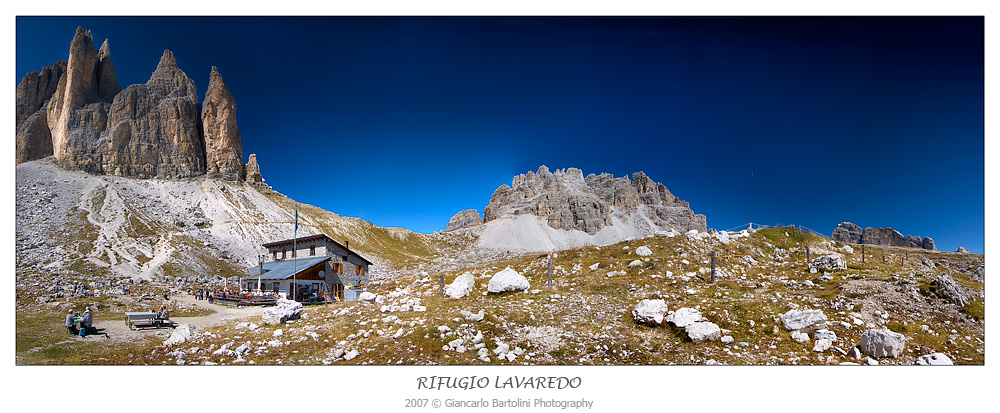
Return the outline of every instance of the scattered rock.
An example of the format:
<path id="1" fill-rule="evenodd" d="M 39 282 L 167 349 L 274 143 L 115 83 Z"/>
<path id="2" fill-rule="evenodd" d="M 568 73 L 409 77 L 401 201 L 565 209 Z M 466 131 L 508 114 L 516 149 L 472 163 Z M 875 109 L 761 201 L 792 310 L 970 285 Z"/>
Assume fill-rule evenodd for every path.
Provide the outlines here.
<path id="1" fill-rule="evenodd" d="M 196 326 L 189 324 L 181 324 L 175 328 L 168 339 L 163 342 L 163 346 L 171 346 L 183 343 L 190 339 L 197 329 Z"/>
<path id="2" fill-rule="evenodd" d="M 700 322 L 705 320 L 701 313 L 697 310 L 690 308 L 684 307 L 666 316 L 665 321 L 673 324 L 679 328 L 685 328 L 693 323 Z"/>
<path id="3" fill-rule="evenodd" d="M 969 301 L 968 297 L 964 294 L 962 292 L 950 275 L 944 274 L 939 274 L 932 283 L 935 288 L 935 293 L 947 299 L 960 307 L 963 307 L 967 305 Z"/>
<path id="4" fill-rule="evenodd" d="M 915 360 L 914 365 L 952 365 L 954 364 L 950 358 L 943 353 L 934 353 L 926 355 L 920 357 Z"/>
<path id="5" fill-rule="evenodd" d="M 790 310 L 781 316 L 782 322 L 787 331 L 796 331 L 809 332 L 826 328 L 826 324 L 827 318 L 821 310 Z"/>
<path id="6" fill-rule="evenodd" d="M 964 247 L 963 246 L 959 246 L 955 251 L 957 253 L 970 253 L 970 251 Z M 939 353 L 934 353 L 937 354 L 941 354 Z"/>
<path id="7" fill-rule="evenodd" d="M 651 249 L 647 246 L 641 246 L 637 248 L 636 247 L 635 253 L 640 256 L 650 256 L 653 254 L 652 253 Z"/>
<path id="8" fill-rule="evenodd" d="M 691 340 L 696 343 L 707 341 L 714 341 L 719 340 L 721 333 L 719 326 L 711 322 L 703 321 L 701 322 L 697 322 L 690 324 L 685 327 L 685 331 Z"/>
<path id="9" fill-rule="evenodd" d="M 905 336 L 887 329 L 869 329 L 862 334 L 858 348 L 863 354 L 878 358 L 897 357 L 902 354 L 905 344 Z"/>
<path id="10" fill-rule="evenodd" d="M 279 299 L 276 306 L 264 310 L 262 316 L 262 320 L 265 325 L 275 325 L 284 323 L 290 320 L 298 319 L 303 310 L 301 303 L 291 300 L 283 299 Z"/>
<path id="11" fill-rule="evenodd" d="M 668 314 L 668 309 L 664 300 L 660 299 L 644 299 L 636 305 L 632 312 L 633 317 L 636 323 L 645 324 L 658 325 L 664 323 L 664 317 Z"/>

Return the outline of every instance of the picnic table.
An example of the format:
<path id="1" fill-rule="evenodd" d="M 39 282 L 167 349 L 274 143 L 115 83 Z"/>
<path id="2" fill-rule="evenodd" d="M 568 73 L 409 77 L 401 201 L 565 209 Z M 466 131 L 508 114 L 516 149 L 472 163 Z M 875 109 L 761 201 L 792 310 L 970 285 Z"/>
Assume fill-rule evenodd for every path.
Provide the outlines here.
<path id="1" fill-rule="evenodd" d="M 153 312 L 125 312 L 125 323 L 130 329 L 134 329 L 137 325 L 156 326 L 158 329 L 165 320 L 166 319 L 160 318 L 159 313 Z"/>

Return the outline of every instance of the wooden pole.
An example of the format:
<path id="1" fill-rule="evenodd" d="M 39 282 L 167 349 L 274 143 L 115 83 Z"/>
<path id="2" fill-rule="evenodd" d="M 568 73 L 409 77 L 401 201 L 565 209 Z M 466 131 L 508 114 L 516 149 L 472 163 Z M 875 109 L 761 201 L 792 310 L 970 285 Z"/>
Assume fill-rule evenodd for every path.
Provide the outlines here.
<path id="1" fill-rule="evenodd" d="M 442 272 L 439 277 L 440 288 L 443 295 L 445 292 L 444 275 Z"/>
<path id="2" fill-rule="evenodd" d="M 807 245 L 806 250 L 807 256 L 807 260 L 808 262 L 811 258 L 810 248 Z"/>
<path id="3" fill-rule="evenodd" d="M 548 255 L 548 276 L 547 285 L 548 287 L 552 287 L 552 282 L 553 264 L 552 255 Z"/>
<path id="4" fill-rule="evenodd" d="M 716 277 L 716 252 L 713 250 L 710 255 L 711 257 L 711 275 L 710 282 L 714 284 Z"/>

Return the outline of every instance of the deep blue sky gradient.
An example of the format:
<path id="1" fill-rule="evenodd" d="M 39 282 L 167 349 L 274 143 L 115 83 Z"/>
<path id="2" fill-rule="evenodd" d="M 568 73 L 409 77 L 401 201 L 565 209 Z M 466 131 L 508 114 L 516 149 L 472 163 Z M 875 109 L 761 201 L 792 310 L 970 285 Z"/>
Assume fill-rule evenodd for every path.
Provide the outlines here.
<path id="1" fill-rule="evenodd" d="M 293 199 L 385 226 L 400 226 L 424 233 L 443 229 L 451 215 L 466 208 L 483 209 L 495 189 L 516 175 L 546 165 L 551 169 L 577 167 L 586 174 L 608 172 L 620 177 L 642 170 L 707 217 L 709 228 L 726 229 L 746 223 L 799 224 L 829 235 L 841 220 L 868 226 L 896 228 L 905 235 L 932 236 L 943 251 L 963 246 L 984 253 L 984 29 L 982 17 L 745 17 L 741 18 L 457 17 L 17 17 L 17 78 L 66 57 L 76 25 L 93 31 L 97 47 L 107 37 L 121 86 L 147 81 L 164 49 L 170 49 L 203 96 L 211 66 L 217 66 L 235 97 L 245 156 L 256 153 L 267 183 Z"/>

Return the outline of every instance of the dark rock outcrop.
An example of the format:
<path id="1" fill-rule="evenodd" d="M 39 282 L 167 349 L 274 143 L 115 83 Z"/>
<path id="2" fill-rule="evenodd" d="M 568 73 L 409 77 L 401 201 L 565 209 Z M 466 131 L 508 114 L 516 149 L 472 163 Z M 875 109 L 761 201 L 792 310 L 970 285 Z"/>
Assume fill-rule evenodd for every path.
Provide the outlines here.
<path id="1" fill-rule="evenodd" d="M 934 241 L 929 237 L 921 238 L 917 236 L 904 236 L 896 230 L 888 227 L 882 228 L 876 228 L 868 227 L 863 230 L 858 225 L 848 222 L 841 222 L 833 232 L 832 239 L 842 242 L 849 242 L 859 244 L 894 246 L 898 246 L 914 248 L 921 248 L 931 250 L 937 250 Z"/>
<path id="2" fill-rule="evenodd" d="M 544 165 L 536 171 L 514 177 L 511 185 L 501 185 L 494 193 L 484 211 L 484 223 L 500 218 L 527 214 L 546 218 L 548 225 L 553 228 L 567 230 L 579 230 L 592 235 L 612 223 L 612 211 L 628 212 L 642 210 L 652 223 L 664 229 L 671 228 L 681 231 L 693 230 L 706 231 L 706 216 L 694 214 L 687 203 L 672 195 L 663 184 L 656 183 L 642 172 L 635 173 L 631 180 L 627 177 L 616 178 L 609 174 L 583 176 L 582 171 L 576 168 L 570 168 L 553 173 Z"/>
<path id="3" fill-rule="evenodd" d="M 236 112 L 235 101 L 229 89 L 214 65 L 211 70 L 209 84 L 202 107 L 201 118 L 206 150 L 206 175 L 210 178 L 219 178 L 231 181 L 238 181 L 243 179 L 244 174 L 242 146 L 240 133 L 236 120 Z"/>

